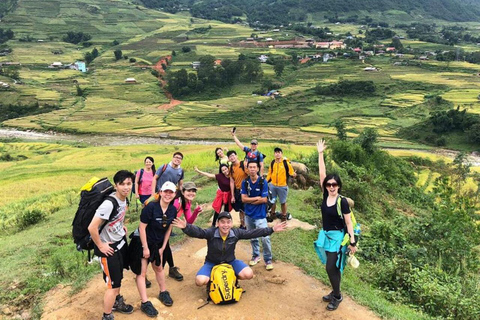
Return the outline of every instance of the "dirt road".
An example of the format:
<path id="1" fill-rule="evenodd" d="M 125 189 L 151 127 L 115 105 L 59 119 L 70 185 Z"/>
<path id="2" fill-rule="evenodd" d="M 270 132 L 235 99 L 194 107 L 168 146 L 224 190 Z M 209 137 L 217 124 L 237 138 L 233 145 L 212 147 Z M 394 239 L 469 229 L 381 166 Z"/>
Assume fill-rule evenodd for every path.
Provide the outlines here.
<path id="1" fill-rule="evenodd" d="M 148 291 L 148 296 L 159 312 L 157 319 L 223 319 L 283 319 L 334 319 L 338 320 L 355 319 L 380 319 L 374 313 L 345 296 L 338 310 L 332 312 L 325 310 L 326 304 L 320 300 L 322 295 L 330 293 L 330 288 L 305 274 L 296 266 L 278 261 L 274 263 L 274 271 L 266 271 L 262 262 L 253 267 L 255 278 L 249 281 L 240 281 L 240 285 L 246 291 L 238 304 L 222 306 L 210 304 L 200 309 L 196 309 L 205 302 L 206 295 L 205 288 L 196 287 L 194 283 L 195 274 L 203 263 L 206 252 L 206 240 L 188 238 L 184 243 L 173 246 L 175 262 L 184 276 L 184 281 L 179 282 L 167 277 L 167 287 L 174 301 L 173 307 L 164 307 L 157 298 L 158 286 L 155 282 Z M 70 287 L 57 287 L 47 295 L 42 320 L 70 320 L 101 319 L 103 295 L 105 287 L 99 274 L 87 286 L 84 290 L 72 296 L 69 295 Z M 150 319 L 139 310 L 140 302 L 134 279 L 134 274 L 127 270 L 122 285 L 122 293 L 128 302 L 134 305 L 135 310 L 132 315 L 115 314 L 116 320 Z M 251 254 L 251 248 L 248 241 L 243 241 L 237 246 L 236 257 L 248 262 Z M 156 279 L 150 269 L 148 275 L 151 280 Z M 302 226 L 300 222 L 291 221 L 291 225 Z"/>

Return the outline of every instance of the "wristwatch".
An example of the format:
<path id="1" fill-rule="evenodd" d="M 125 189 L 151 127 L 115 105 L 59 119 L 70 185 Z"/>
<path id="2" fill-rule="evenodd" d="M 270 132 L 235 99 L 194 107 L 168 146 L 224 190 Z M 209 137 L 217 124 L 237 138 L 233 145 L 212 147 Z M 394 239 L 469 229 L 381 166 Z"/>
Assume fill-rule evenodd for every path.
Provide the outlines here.
<path id="1" fill-rule="evenodd" d="M 352 242 L 349 244 L 353 247 L 354 247 L 358 244 L 355 242 L 352 243 Z"/>

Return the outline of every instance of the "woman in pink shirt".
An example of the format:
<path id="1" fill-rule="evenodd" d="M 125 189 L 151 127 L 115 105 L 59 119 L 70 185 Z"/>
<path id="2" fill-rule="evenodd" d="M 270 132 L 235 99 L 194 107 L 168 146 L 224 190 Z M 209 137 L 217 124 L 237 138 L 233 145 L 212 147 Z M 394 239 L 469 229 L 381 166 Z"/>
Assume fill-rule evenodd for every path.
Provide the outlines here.
<path id="1" fill-rule="evenodd" d="M 144 161 L 144 168 L 137 171 L 135 179 L 135 194 L 136 198 L 140 200 L 142 204 L 151 196 L 152 184 L 153 178 L 156 171 L 153 157 L 147 156 Z"/>
<path id="2" fill-rule="evenodd" d="M 182 213 L 185 217 L 185 219 L 189 224 L 193 224 L 196 219 L 198 214 L 202 212 L 202 209 L 198 204 L 192 213 L 191 209 L 192 203 L 196 196 L 197 188 L 194 182 L 185 182 L 182 187 L 183 197 L 176 198 L 173 205 L 177 208 L 177 217 L 181 217 Z"/>

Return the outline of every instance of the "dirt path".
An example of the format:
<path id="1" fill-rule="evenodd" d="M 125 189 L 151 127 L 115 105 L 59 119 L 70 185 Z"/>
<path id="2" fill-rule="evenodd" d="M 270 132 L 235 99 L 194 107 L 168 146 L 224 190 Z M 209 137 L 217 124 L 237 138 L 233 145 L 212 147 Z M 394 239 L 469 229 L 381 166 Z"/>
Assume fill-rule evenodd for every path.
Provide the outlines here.
<path id="1" fill-rule="evenodd" d="M 381 319 L 366 308 L 357 304 L 346 296 L 339 309 L 334 312 L 327 311 L 321 297 L 329 292 L 330 288 L 305 274 L 300 268 L 277 260 L 273 271 L 266 271 L 262 262 L 253 267 L 255 278 L 249 281 L 240 281 L 240 285 L 246 290 L 238 304 L 223 306 L 210 304 L 200 309 L 196 309 L 205 302 L 205 288 L 196 287 L 194 283 L 195 274 L 203 263 L 206 252 L 206 240 L 188 238 L 184 243 L 176 245 L 172 248 L 176 265 L 180 267 L 185 279 L 181 283 L 167 277 L 167 286 L 175 304 L 169 308 L 163 306 L 157 298 L 158 286 L 155 282 L 147 292 L 151 301 L 159 311 L 158 319 L 255 319 Z M 46 298 L 42 320 L 55 320 L 66 319 L 73 320 L 96 319 L 101 318 L 104 287 L 101 275 L 97 275 L 84 290 L 72 296 L 69 295 L 70 287 L 57 287 L 49 292 Z M 134 306 L 135 310 L 132 315 L 115 314 L 116 320 L 129 319 L 150 319 L 139 310 L 140 302 L 134 279 L 134 274 L 127 270 L 122 285 L 122 293 L 126 300 Z M 243 241 L 237 246 L 236 257 L 245 261 L 250 258 L 251 248 L 248 241 Z M 310 228 L 309 226 L 293 219 L 288 225 Z M 149 279 L 155 279 L 150 268 L 148 274 Z"/>

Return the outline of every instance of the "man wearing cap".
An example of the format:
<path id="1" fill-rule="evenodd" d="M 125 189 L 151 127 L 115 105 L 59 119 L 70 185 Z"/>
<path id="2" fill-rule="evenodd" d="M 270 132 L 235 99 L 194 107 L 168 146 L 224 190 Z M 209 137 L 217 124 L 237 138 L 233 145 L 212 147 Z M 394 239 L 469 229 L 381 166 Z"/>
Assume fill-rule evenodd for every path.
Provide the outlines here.
<path id="1" fill-rule="evenodd" d="M 271 214 L 274 215 L 276 208 L 276 200 L 278 195 L 281 205 L 282 216 L 281 218 L 282 222 L 287 220 L 287 206 L 286 202 L 288 193 L 288 177 L 291 176 L 295 177 L 296 174 L 289 160 L 283 157 L 283 153 L 281 148 L 277 147 L 274 150 L 274 159 L 272 162 L 268 171 L 267 180 L 269 183 L 269 189 L 271 192 L 271 200 L 273 204 L 271 208 Z"/>
<path id="2" fill-rule="evenodd" d="M 231 133 L 237 146 L 243 150 L 246 154 L 245 161 L 245 167 L 248 162 L 256 162 L 258 165 L 260 169 L 260 176 L 263 176 L 264 172 L 264 155 L 257 149 L 258 143 L 257 139 L 252 139 L 251 142 L 251 147 L 249 148 L 243 145 L 237 138 L 234 130 L 232 130 Z"/>
<path id="3" fill-rule="evenodd" d="M 211 227 L 206 230 L 194 225 L 188 224 L 183 220 L 179 218 L 174 220 L 173 225 L 181 229 L 188 236 L 207 240 L 207 254 L 205 259 L 205 263 L 197 273 L 195 281 L 197 286 L 207 285 L 210 279 L 211 271 L 216 264 L 227 263 L 233 266 L 236 276 L 241 280 L 248 280 L 253 278 L 253 270 L 242 261 L 235 258 L 235 248 L 238 241 L 242 239 L 248 239 L 270 235 L 274 232 L 284 231 L 286 227 L 285 221 L 272 227 L 268 227 L 251 230 L 245 230 L 237 228 L 233 228 L 233 222 L 230 213 L 224 211 L 219 214 L 217 223 L 217 227 Z"/>

